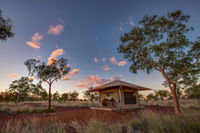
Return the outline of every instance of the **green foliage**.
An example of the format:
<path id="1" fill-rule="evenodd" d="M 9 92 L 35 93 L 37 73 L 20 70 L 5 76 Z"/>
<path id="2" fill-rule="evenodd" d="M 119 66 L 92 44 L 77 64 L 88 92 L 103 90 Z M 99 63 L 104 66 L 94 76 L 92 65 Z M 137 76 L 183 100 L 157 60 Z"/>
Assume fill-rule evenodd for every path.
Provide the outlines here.
<path id="1" fill-rule="evenodd" d="M 190 87 L 185 90 L 186 98 L 188 98 L 191 99 L 189 98 L 194 99 L 200 99 L 200 83 L 199 85 L 195 85 Z"/>
<path id="2" fill-rule="evenodd" d="M 66 59 L 62 58 L 59 59 L 54 61 L 54 63 L 49 65 L 44 62 L 40 62 L 40 61 L 35 59 L 31 59 L 27 60 L 24 64 L 27 66 L 29 73 L 30 76 L 34 76 L 38 79 L 44 82 L 47 82 L 48 84 L 52 84 L 53 82 L 58 80 L 65 76 L 69 71 L 70 69 L 67 64 L 68 64 L 68 61 Z"/>
<path id="3" fill-rule="evenodd" d="M 4 96 L 4 97 L 2 96 L 2 100 L 9 101 L 13 101 L 18 102 L 26 100 L 33 100 L 38 99 L 42 100 L 44 98 L 44 94 L 48 94 L 47 93 L 42 87 L 41 84 L 32 84 L 33 80 L 27 77 L 22 77 L 18 80 L 16 80 L 11 83 L 8 90 L 1 95 L 5 95 Z M 7 97 L 9 96 L 13 97 L 11 98 Z"/>
<path id="4" fill-rule="evenodd" d="M 15 37 L 14 36 L 14 32 L 12 31 L 13 27 L 13 26 L 10 19 L 7 19 L 2 16 L 2 13 L 0 9 L 0 40 L 4 41 L 5 39 L 5 41 L 9 38 Z"/>
<path id="5" fill-rule="evenodd" d="M 136 73 L 141 70 L 146 72 L 149 74 L 155 70 L 161 73 L 165 80 L 164 84 L 169 87 L 172 93 L 174 100 L 175 113 L 181 113 L 180 108 L 178 100 L 177 92 L 177 88 L 183 88 L 183 86 L 196 83 L 200 76 L 200 45 L 199 47 L 200 41 L 199 37 L 196 41 L 192 41 L 185 35 L 194 29 L 186 24 L 188 22 L 190 17 L 184 14 L 180 10 L 173 12 L 169 13 L 165 16 L 158 17 L 157 15 L 149 16 L 144 16 L 140 22 L 138 27 L 134 27 L 130 32 L 126 33 L 121 37 L 121 42 L 124 43 L 118 47 L 118 52 L 124 54 L 124 58 L 128 59 L 132 63 L 130 67 L 130 72 Z"/>
<path id="6" fill-rule="evenodd" d="M 134 27 L 129 33 L 125 33 L 121 38 L 122 44 L 118 49 L 119 52 L 124 54 L 124 57 L 128 59 L 132 64 L 130 68 L 130 71 L 135 73 L 139 70 L 143 70 L 149 73 L 156 70 L 162 73 L 165 72 L 170 80 L 176 83 L 181 80 L 191 77 L 190 74 L 199 76 L 200 66 L 199 60 L 200 54 L 199 39 L 194 42 L 190 41 L 185 34 L 193 29 L 193 28 L 186 25 L 190 17 L 188 15 L 184 15 L 181 11 L 174 11 L 176 12 L 169 13 L 165 16 L 158 17 L 157 15 L 151 16 L 145 16 L 139 23 L 140 27 Z"/>
<path id="7" fill-rule="evenodd" d="M 95 101 L 97 101 L 99 99 L 99 95 L 98 94 L 94 92 L 90 92 L 86 91 L 85 93 L 84 91 L 84 96 L 83 97 L 92 102 Z M 92 87 L 88 88 L 91 89 L 92 89 Z"/>
<path id="8" fill-rule="evenodd" d="M 171 99 L 171 95 L 169 91 L 167 90 L 156 90 L 158 91 L 154 91 L 154 93 L 150 93 L 145 97 L 149 100 L 167 100 Z"/>
<path id="9" fill-rule="evenodd" d="M 78 97 L 79 93 L 75 91 L 74 91 L 69 94 L 70 100 L 71 101 L 77 101 L 78 99 Z"/>
<path id="10" fill-rule="evenodd" d="M 31 59 L 27 60 L 24 64 L 27 66 L 29 73 L 30 76 L 34 76 L 42 82 L 46 82 L 49 86 L 49 102 L 48 109 L 52 108 L 51 107 L 51 87 L 54 81 L 56 81 L 63 78 L 70 70 L 67 59 L 61 58 L 57 60 L 54 60 L 52 64 L 47 64 L 44 62 L 39 61 L 41 60 Z"/>
<path id="11" fill-rule="evenodd" d="M 60 96 L 61 101 L 65 101 L 63 102 L 69 101 L 69 93 L 65 93 L 61 94 L 61 98 Z"/>
<path id="12" fill-rule="evenodd" d="M 57 90 L 53 95 L 53 100 L 58 101 L 60 100 L 60 95 Z"/>
<path id="13" fill-rule="evenodd" d="M 149 100 L 155 99 L 155 98 L 154 94 L 150 93 L 145 97 Z"/>

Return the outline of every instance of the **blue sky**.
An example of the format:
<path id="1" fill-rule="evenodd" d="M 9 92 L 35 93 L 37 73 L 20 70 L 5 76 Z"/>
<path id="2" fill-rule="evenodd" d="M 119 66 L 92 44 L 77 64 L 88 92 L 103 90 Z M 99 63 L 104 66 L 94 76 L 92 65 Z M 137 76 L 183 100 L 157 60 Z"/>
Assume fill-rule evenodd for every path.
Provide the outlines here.
<path id="1" fill-rule="evenodd" d="M 200 1 L 196 0 L 129 0 L 57 0 L 0 0 L 0 9 L 2 10 L 3 16 L 8 17 L 13 21 L 15 37 L 4 42 L 0 42 L 0 60 L 1 64 L 0 75 L 0 90 L 2 91 L 6 89 L 12 81 L 21 77 L 22 76 L 27 76 L 27 71 L 23 62 L 30 58 L 38 58 L 43 61 L 47 62 L 52 52 L 58 49 L 62 49 L 61 55 L 54 58 L 64 57 L 68 59 L 72 70 L 74 70 L 70 76 L 70 80 L 64 80 L 54 83 L 53 87 L 53 91 L 66 92 L 75 90 L 80 92 L 85 91 L 84 87 L 80 88 L 80 85 L 86 84 L 90 80 L 98 80 L 98 82 L 109 81 L 116 79 L 120 79 L 155 89 L 160 89 L 164 88 L 162 85 L 163 78 L 159 73 L 155 72 L 149 75 L 140 71 L 138 74 L 133 74 L 129 72 L 129 68 L 130 64 L 125 60 L 121 54 L 117 53 L 117 48 L 120 44 L 120 37 L 126 32 L 130 31 L 144 15 L 164 15 L 168 12 L 177 10 L 181 10 L 185 13 L 190 15 L 192 17 L 188 24 L 193 26 L 195 30 L 187 36 L 192 40 L 199 36 L 200 30 L 200 19 L 199 15 L 200 11 Z M 27 44 L 27 42 L 37 43 L 39 48 L 34 48 Z M 111 62 L 111 56 L 112 58 L 114 62 Z M 45 89 L 47 87 L 44 83 Z"/>

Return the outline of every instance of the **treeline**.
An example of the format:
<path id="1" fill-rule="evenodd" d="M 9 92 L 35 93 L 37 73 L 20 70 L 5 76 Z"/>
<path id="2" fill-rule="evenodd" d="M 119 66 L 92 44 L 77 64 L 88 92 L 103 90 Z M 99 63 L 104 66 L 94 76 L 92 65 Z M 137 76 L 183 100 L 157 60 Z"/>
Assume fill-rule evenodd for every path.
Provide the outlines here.
<path id="1" fill-rule="evenodd" d="M 34 84 L 32 79 L 27 77 L 22 77 L 18 80 L 13 81 L 11 84 L 10 84 L 8 89 L 5 90 L 7 91 L 1 92 L 0 93 L 0 102 L 15 102 L 32 101 L 38 101 L 47 100 L 49 96 L 46 90 L 42 87 L 41 82 Z M 79 93 L 75 91 L 66 93 L 59 94 L 57 91 L 50 97 L 55 101 L 77 101 L 78 99 Z"/>
<path id="2" fill-rule="evenodd" d="M 155 91 L 153 93 L 149 93 L 149 94 L 145 96 L 141 94 L 139 96 L 140 99 L 143 100 L 170 100 L 172 99 L 172 95 L 171 95 L 170 91 L 166 90 L 159 90 Z M 177 94 L 179 99 L 200 99 L 200 85 L 197 85 L 192 87 L 185 89 L 187 90 L 182 91 L 178 91 Z"/>

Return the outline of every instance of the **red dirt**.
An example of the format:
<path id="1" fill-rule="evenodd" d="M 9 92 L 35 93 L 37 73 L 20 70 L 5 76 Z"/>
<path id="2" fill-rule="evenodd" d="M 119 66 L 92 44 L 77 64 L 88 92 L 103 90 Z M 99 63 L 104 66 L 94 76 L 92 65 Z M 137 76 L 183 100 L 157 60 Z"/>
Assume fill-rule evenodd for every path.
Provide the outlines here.
<path id="1" fill-rule="evenodd" d="M 56 112 L 50 113 L 45 113 L 25 114 L 18 114 L 15 119 L 15 121 L 22 120 L 30 120 L 34 118 L 38 118 L 44 125 L 44 123 L 59 122 L 64 122 L 69 123 L 67 122 L 77 121 L 82 123 L 86 123 L 90 120 L 93 119 L 106 122 L 108 123 L 112 123 L 127 122 L 127 121 L 140 118 L 139 115 L 141 111 L 146 111 L 150 110 L 155 112 L 158 113 L 166 114 L 167 113 L 173 114 L 174 111 L 172 107 L 168 107 L 156 106 L 150 105 L 152 106 L 145 106 L 145 108 L 138 109 L 136 110 L 131 110 L 114 112 L 110 111 L 94 110 L 86 108 L 62 108 L 60 107 L 56 108 Z M 5 122 L 13 119 L 13 115 L 4 114 L 0 114 L 0 125 L 4 124 Z"/>

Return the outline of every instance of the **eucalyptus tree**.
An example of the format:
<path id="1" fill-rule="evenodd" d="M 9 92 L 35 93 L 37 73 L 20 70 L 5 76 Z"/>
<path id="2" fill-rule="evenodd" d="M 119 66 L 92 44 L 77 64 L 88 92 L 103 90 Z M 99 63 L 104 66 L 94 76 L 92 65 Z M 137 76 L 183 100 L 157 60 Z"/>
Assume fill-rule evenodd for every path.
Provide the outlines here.
<path id="1" fill-rule="evenodd" d="M 131 72 L 136 73 L 141 70 L 146 72 L 149 74 L 155 70 L 161 73 L 161 74 L 165 80 L 165 84 L 171 91 L 173 98 L 173 102 L 176 114 L 181 113 L 179 102 L 177 95 L 177 89 L 183 84 L 189 81 L 197 81 L 199 77 L 200 65 L 199 58 L 200 60 L 200 38 L 195 41 L 191 41 L 186 35 L 188 32 L 193 30 L 193 28 L 188 26 L 187 23 L 190 17 L 190 16 L 183 14 L 180 10 L 172 12 L 164 16 L 160 16 L 155 15 L 151 16 L 144 16 L 142 20 L 140 21 L 138 26 L 134 27 L 130 32 L 124 34 L 121 38 L 122 44 L 118 47 L 118 52 L 123 54 L 124 58 L 128 59 L 131 64 L 130 69 Z"/>
<path id="2" fill-rule="evenodd" d="M 8 18 L 6 18 L 2 16 L 2 12 L 0 9 L 0 40 L 5 41 L 9 38 L 15 37 L 14 36 L 13 28 L 12 21 Z"/>
<path id="3" fill-rule="evenodd" d="M 16 103 L 20 102 L 21 101 L 27 100 L 29 98 L 29 94 L 35 89 L 36 85 L 33 84 L 31 79 L 30 79 L 27 77 L 22 77 L 18 80 L 14 80 L 10 85 L 8 89 L 8 92 L 11 93 L 14 98 Z"/>
<path id="4" fill-rule="evenodd" d="M 59 58 L 61 59 L 55 60 L 52 64 L 48 64 L 39 60 L 34 59 L 30 59 L 25 62 L 26 67 L 27 66 L 29 73 L 30 76 L 33 76 L 42 82 L 44 82 L 48 84 L 49 88 L 48 108 L 49 109 L 51 109 L 51 89 L 52 85 L 54 82 L 59 80 L 63 78 L 70 70 L 68 63 L 68 60 L 63 58 Z"/>

